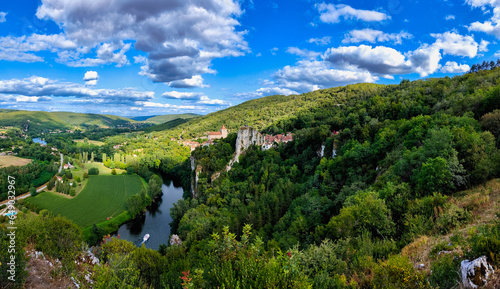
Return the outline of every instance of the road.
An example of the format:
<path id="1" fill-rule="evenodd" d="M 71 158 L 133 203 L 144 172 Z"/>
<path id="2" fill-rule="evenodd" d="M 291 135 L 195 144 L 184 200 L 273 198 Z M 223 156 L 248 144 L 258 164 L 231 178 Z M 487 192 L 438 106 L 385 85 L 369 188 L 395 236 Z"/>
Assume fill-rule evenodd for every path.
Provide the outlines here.
<path id="1" fill-rule="evenodd" d="M 63 163 L 63 155 L 64 154 L 60 153 L 60 167 L 58 172 L 60 173 L 62 171 Z"/>

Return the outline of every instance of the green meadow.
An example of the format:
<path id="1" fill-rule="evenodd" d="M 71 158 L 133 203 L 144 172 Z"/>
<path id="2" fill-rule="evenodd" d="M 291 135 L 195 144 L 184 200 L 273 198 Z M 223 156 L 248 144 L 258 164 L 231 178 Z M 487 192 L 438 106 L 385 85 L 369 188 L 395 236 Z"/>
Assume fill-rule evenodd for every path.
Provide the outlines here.
<path id="1" fill-rule="evenodd" d="M 59 215 L 64 216 L 73 221 L 80 226 L 84 228 L 107 220 L 108 217 L 115 217 L 126 210 L 125 203 L 128 197 L 138 193 L 146 185 L 138 175 L 99 175 L 90 177 L 86 186 L 76 197 L 72 198 L 55 193 L 49 192 L 43 193 L 29 198 L 25 201 L 31 203 L 42 209 L 46 209 L 50 211 L 55 215 Z"/>

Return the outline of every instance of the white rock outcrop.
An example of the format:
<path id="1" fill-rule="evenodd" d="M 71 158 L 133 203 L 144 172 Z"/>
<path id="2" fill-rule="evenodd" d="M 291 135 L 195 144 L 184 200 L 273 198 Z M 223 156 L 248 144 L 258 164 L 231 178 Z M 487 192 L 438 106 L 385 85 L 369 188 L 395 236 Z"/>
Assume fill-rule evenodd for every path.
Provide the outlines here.
<path id="1" fill-rule="evenodd" d="M 239 155 L 247 149 L 252 145 L 256 145 L 260 146 L 264 144 L 264 138 L 256 128 L 250 127 L 245 126 L 240 128 L 238 132 L 236 141 L 235 152 L 233 158 L 226 167 L 226 171 L 230 170 L 235 162 L 239 162 Z"/>
<path id="2" fill-rule="evenodd" d="M 485 255 L 472 261 L 465 260 L 461 262 L 461 269 L 462 283 L 465 288 L 477 288 L 486 284 L 489 278 L 494 272 L 494 271 L 491 265 L 487 263 L 487 259 Z"/>
<path id="3" fill-rule="evenodd" d="M 170 239 L 170 245 L 181 245 L 182 243 L 182 241 L 178 235 L 174 234 L 173 234 Z"/>

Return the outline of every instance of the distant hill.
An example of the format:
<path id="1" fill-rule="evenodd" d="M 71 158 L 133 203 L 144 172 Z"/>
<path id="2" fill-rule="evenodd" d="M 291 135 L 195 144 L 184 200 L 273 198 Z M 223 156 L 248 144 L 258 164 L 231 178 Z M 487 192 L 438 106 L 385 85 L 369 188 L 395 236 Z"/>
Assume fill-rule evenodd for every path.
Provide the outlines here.
<path id="1" fill-rule="evenodd" d="M 184 114 L 173 114 L 161 115 L 145 117 L 138 117 L 132 118 L 138 121 L 150 122 L 154 123 L 161 124 L 177 119 L 190 119 L 199 117 L 202 115 L 191 113 L 188 113 Z"/>
<path id="2" fill-rule="evenodd" d="M 0 126 L 8 126 L 17 127 L 30 132 L 34 132 L 46 130 L 55 130 L 74 129 L 75 127 L 84 128 L 91 126 L 104 127 L 114 127 L 137 122 L 134 120 L 118 116 L 110 115 L 90 114 L 66 112 L 55 112 L 33 111 L 16 110 L 0 109 Z"/>
<path id="3" fill-rule="evenodd" d="M 144 121 L 150 118 L 156 117 L 158 115 L 154 115 L 150 116 L 141 116 L 131 117 L 129 118 L 137 121 Z"/>

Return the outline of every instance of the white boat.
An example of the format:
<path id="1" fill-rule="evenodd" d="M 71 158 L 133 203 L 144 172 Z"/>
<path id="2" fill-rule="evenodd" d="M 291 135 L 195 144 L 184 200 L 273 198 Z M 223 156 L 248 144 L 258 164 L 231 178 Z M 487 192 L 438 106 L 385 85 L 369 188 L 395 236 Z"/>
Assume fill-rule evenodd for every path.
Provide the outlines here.
<path id="1" fill-rule="evenodd" d="M 146 242 L 150 237 L 149 233 L 148 235 L 147 233 L 143 238 L 143 242 Z"/>

